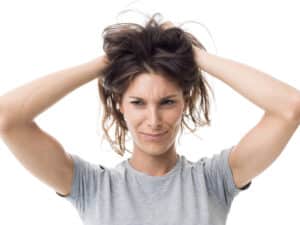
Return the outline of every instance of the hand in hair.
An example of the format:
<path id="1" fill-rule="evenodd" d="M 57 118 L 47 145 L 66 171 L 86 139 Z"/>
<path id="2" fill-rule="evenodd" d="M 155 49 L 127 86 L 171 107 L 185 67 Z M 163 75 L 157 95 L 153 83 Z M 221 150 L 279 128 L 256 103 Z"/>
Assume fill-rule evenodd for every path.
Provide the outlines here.
<path id="1" fill-rule="evenodd" d="M 193 44 L 192 45 L 195 58 L 195 60 L 199 66 L 200 68 L 200 65 L 199 60 L 202 49 L 198 47 Z M 161 27 L 164 31 L 165 30 L 176 27 L 171 21 L 167 21 L 163 23 L 162 22 Z"/>
<path id="2" fill-rule="evenodd" d="M 162 22 L 161 26 L 163 30 L 164 30 L 171 28 L 176 26 L 172 23 L 173 22 L 168 21 L 167 21 L 163 23 Z"/>

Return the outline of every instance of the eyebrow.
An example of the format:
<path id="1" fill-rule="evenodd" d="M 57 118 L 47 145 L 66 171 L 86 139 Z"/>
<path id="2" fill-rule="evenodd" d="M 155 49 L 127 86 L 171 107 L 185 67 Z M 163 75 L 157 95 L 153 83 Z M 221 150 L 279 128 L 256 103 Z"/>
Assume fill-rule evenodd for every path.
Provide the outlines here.
<path id="1" fill-rule="evenodd" d="M 175 97 L 178 95 L 176 94 L 172 94 L 174 95 L 169 95 L 162 98 L 163 99 L 172 98 L 170 97 Z M 131 98 L 135 98 L 141 100 L 142 100 L 144 99 L 136 96 L 128 96 Z"/>

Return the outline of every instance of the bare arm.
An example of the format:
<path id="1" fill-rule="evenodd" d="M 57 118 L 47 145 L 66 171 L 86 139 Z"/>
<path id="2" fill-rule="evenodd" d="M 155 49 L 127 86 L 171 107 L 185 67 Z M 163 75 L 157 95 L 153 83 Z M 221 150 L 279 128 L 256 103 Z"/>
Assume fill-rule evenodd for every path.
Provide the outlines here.
<path id="1" fill-rule="evenodd" d="M 105 54 L 90 61 L 70 68 L 64 69 L 37 79 L 27 84 L 21 86 L 1 96 L 0 97 L 0 129 L 7 129 L 15 124 L 26 123 L 34 120 L 34 118 L 70 92 L 82 85 L 100 76 L 101 72 L 106 65 L 107 59 Z"/>
<path id="2" fill-rule="evenodd" d="M 248 65 L 215 55 L 209 53 L 199 48 L 194 48 L 196 60 L 199 67 L 211 75 L 229 85 L 233 89 L 259 107 L 267 112 L 289 120 L 291 119 L 298 122 L 300 115 L 299 105 L 300 103 L 300 91 L 293 87 L 275 78 L 268 74 Z"/>
<path id="3" fill-rule="evenodd" d="M 232 88 L 245 97 L 253 103 L 265 110 L 263 117 L 256 126 L 255 126 L 240 140 L 231 153 L 229 161 L 235 182 L 238 187 L 242 187 L 251 181 L 255 177 L 262 172 L 273 163 L 282 152 L 296 130 L 300 123 L 300 92 L 295 88 L 281 81 L 274 78 L 270 75 L 244 64 L 235 61 L 211 54 L 198 48 L 195 48 L 196 59 L 200 68 L 227 84 Z"/>
<path id="4" fill-rule="evenodd" d="M 73 161 L 70 155 L 66 152 L 61 144 L 51 135 L 42 130 L 33 120 L 36 116 L 73 90 L 78 87 L 101 75 L 102 70 L 105 66 L 107 62 L 105 57 L 101 56 L 86 63 L 67 69 L 62 70 L 40 78 L 13 90 L 0 97 L 0 134 L 1 138 L 21 164 L 36 177 L 53 188 L 57 192 L 63 195 L 69 194 L 71 190 L 73 171 Z"/>

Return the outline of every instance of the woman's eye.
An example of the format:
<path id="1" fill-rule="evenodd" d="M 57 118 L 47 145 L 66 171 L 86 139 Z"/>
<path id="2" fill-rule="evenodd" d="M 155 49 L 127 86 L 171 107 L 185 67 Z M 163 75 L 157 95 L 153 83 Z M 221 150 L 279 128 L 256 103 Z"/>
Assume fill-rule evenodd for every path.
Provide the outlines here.
<path id="1" fill-rule="evenodd" d="M 165 104 L 168 103 L 171 103 L 166 105 L 169 105 L 173 104 L 176 102 L 172 100 L 167 100 L 161 103 Z M 138 103 L 143 103 L 139 101 L 134 101 L 130 103 L 133 103 L 131 104 L 142 105 Z"/>
<path id="2" fill-rule="evenodd" d="M 171 104 L 167 104 L 169 105 L 174 103 L 176 101 L 171 100 L 167 100 L 163 102 L 165 103 L 169 102 Z"/>
<path id="3" fill-rule="evenodd" d="M 139 101 L 135 101 L 130 103 L 140 105 L 137 103 L 141 103 Z"/>

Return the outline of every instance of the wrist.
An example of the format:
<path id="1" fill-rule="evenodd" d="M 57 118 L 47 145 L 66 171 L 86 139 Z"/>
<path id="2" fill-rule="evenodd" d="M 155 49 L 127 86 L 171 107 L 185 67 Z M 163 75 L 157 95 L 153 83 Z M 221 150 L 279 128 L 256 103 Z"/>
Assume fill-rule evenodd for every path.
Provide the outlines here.
<path id="1" fill-rule="evenodd" d="M 195 61 L 199 69 L 203 69 L 204 65 L 204 60 L 206 52 L 206 51 L 197 47 L 194 47 L 195 57 Z"/>
<path id="2" fill-rule="evenodd" d="M 109 62 L 106 55 L 102 55 L 100 56 L 99 56 L 90 61 L 91 66 L 93 71 L 98 75 L 101 75 L 103 71 L 107 66 Z"/>

